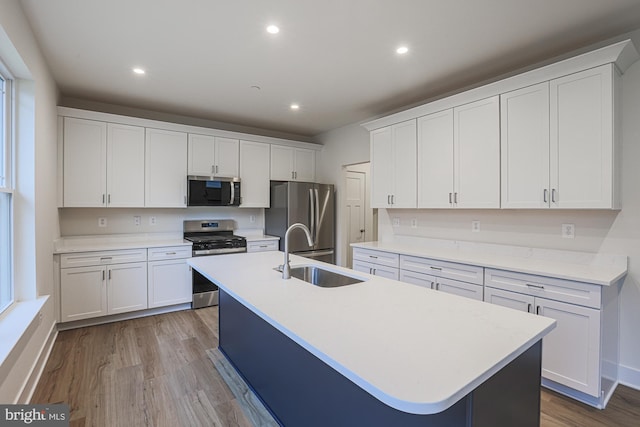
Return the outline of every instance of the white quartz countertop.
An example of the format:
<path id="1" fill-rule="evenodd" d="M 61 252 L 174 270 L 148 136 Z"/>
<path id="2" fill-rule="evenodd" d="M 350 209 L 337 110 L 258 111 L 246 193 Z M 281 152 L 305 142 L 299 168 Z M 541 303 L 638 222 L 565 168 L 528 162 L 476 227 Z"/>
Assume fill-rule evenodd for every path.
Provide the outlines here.
<path id="1" fill-rule="evenodd" d="M 283 280 L 280 273 L 272 269 L 283 261 L 282 252 L 260 252 L 253 253 L 191 258 L 188 263 L 230 295 L 284 334 L 385 404 L 402 411 L 418 414 L 438 413 L 448 408 L 525 351 L 555 327 L 555 320 L 371 275 L 291 255 L 292 266 L 314 264 L 366 280 L 361 283 L 335 288 L 321 288 L 297 279 Z"/>
<path id="2" fill-rule="evenodd" d="M 247 242 L 264 241 L 272 241 L 274 240 L 279 242 L 280 238 L 275 236 L 265 235 L 246 235 L 240 234 L 241 236 L 245 237 Z"/>
<path id="3" fill-rule="evenodd" d="M 62 238 L 54 241 L 54 254 L 81 252 L 134 249 L 175 246 L 191 246 L 192 243 L 184 240 L 181 233 L 159 233 L 157 234 L 133 234 L 94 236 L 82 236 Z"/>
<path id="4" fill-rule="evenodd" d="M 567 251 L 537 249 L 520 247 L 485 244 L 461 244 L 454 242 L 450 245 L 443 244 L 435 245 L 400 242 L 368 242 L 351 244 L 351 247 L 376 250 L 399 254 L 485 267 L 583 282 L 606 286 L 614 284 L 627 273 L 627 257 L 618 255 L 605 255 Z"/>

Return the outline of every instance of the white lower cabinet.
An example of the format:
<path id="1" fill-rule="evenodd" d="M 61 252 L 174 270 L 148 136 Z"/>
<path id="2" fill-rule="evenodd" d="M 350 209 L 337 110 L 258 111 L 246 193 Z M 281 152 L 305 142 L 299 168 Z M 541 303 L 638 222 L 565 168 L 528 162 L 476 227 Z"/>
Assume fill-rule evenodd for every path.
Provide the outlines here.
<path id="1" fill-rule="evenodd" d="M 65 322 L 144 309 L 147 308 L 146 284 L 147 280 L 146 262 L 106 265 L 98 265 L 83 267 L 62 268 L 60 272 L 61 302 L 61 321 Z"/>
<path id="2" fill-rule="evenodd" d="M 398 280 L 399 276 L 399 255 L 392 253 L 367 249 L 357 248 L 353 248 L 353 268 L 354 270 L 391 279 Z"/>
<path id="3" fill-rule="evenodd" d="M 279 248 L 279 240 L 254 240 L 247 243 L 247 252 L 256 252 L 273 251 L 277 251 Z"/>
<path id="4" fill-rule="evenodd" d="M 543 340 L 542 374 L 543 384 L 566 394 L 572 395 L 572 391 L 564 387 L 586 394 L 586 396 L 572 396 L 599 407 L 604 406 L 609 390 L 615 383 L 618 372 L 607 372 L 607 366 L 617 365 L 618 355 L 617 345 L 605 345 L 605 331 L 617 335 L 617 321 L 604 321 L 608 319 L 617 319 L 617 298 L 612 298 L 600 293 L 601 287 L 597 285 L 490 269 L 485 270 L 485 301 L 495 304 L 555 319 L 557 323 L 555 328 Z M 607 293 L 616 292 L 612 287 Z M 544 384 L 546 379 L 554 382 Z M 605 305 L 607 298 L 610 302 Z"/>
<path id="5" fill-rule="evenodd" d="M 149 308 L 153 308 L 191 302 L 192 298 L 192 275 L 189 267 L 186 262 L 186 258 L 191 257 L 191 248 L 188 246 L 181 246 L 177 247 L 170 247 L 148 248 L 148 296 Z"/>
<path id="6" fill-rule="evenodd" d="M 481 285 L 461 281 L 413 271 L 406 270 L 401 268 L 399 278 L 400 281 L 413 284 L 431 289 L 440 291 L 481 301 L 483 298 L 483 286 Z"/>

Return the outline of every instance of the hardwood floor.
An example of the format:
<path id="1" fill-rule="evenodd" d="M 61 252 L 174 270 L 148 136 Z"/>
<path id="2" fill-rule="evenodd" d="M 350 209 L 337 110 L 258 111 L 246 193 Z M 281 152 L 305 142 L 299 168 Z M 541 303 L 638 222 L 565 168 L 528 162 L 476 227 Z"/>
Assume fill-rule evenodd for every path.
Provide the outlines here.
<path id="1" fill-rule="evenodd" d="M 68 403 L 71 410 L 71 426 L 231 426 L 248 427 L 252 425 L 244 415 L 237 401 L 208 358 L 206 350 L 217 347 L 217 307 L 209 307 L 60 332 L 39 383 L 32 399 L 32 403 Z M 640 392 L 619 385 L 606 410 L 601 411 L 543 389 L 541 407 L 541 427 L 637 427 L 640 423 Z"/>

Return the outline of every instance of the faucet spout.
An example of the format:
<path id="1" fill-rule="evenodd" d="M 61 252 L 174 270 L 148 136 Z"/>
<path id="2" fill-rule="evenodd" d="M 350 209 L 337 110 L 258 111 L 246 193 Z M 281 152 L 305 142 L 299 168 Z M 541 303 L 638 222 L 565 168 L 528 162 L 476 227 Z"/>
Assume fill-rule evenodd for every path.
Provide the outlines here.
<path id="1" fill-rule="evenodd" d="M 313 246 L 313 240 L 310 231 L 307 226 L 301 223 L 294 223 L 286 230 L 284 238 L 284 262 L 282 268 L 282 279 L 290 279 L 289 249 L 289 236 L 292 231 L 297 228 L 301 229 L 305 232 L 309 246 Z"/>

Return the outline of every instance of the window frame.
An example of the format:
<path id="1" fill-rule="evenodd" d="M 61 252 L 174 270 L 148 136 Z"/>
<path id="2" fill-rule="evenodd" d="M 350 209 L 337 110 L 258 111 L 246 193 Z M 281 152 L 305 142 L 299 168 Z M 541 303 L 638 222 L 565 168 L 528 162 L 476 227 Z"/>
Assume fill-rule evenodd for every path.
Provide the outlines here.
<path id="1" fill-rule="evenodd" d="M 1 114 L 0 145 L 1 154 L 0 177 L 0 197 L 7 198 L 0 205 L 9 212 L 5 217 L 5 212 L 0 212 L 0 226 L 6 229 L 0 233 L 0 237 L 4 237 L 7 241 L 0 241 L 0 253 L 6 250 L 7 254 L 0 259 L 0 287 L 8 286 L 8 297 L 4 302 L 2 294 L 7 289 L 0 289 L 0 316 L 15 302 L 14 263 L 14 178 L 14 125 L 15 91 L 14 78 L 0 59 L 0 78 L 3 82 L 0 94 L 2 105 Z"/>

